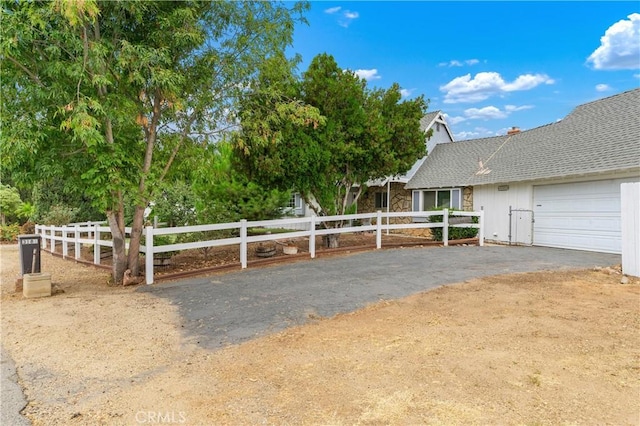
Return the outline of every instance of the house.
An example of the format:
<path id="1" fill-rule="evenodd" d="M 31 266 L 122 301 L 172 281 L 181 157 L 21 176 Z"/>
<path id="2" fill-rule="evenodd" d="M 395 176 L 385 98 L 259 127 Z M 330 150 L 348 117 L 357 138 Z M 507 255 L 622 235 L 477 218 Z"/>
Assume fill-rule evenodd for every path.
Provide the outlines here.
<path id="1" fill-rule="evenodd" d="M 503 136 L 438 144 L 404 187 L 412 192 L 412 211 L 423 211 L 444 207 L 485 211 L 485 237 L 491 241 L 615 253 L 621 252 L 621 214 L 620 183 L 640 182 L 640 88 L 581 105 L 561 121 L 521 132 L 516 129 Z"/>
<path id="2" fill-rule="evenodd" d="M 374 212 L 379 210 L 396 212 L 409 211 L 411 208 L 411 191 L 405 189 L 405 186 L 420 167 L 427 157 L 426 156 L 415 162 L 411 169 L 401 176 L 390 176 L 386 178 L 367 182 L 367 190 L 362 195 L 358 203 L 358 213 L 363 213 Z M 454 141 L 451 131 L 445 119 L 444 115 L 440 110 L 426 114 L 420 121 L 420 129 L 425 134 L 432 129 L 431 137 L 425 139 L 427 153 L 431 152 L 437 144 L 444 143 L 449 143 Z"/>

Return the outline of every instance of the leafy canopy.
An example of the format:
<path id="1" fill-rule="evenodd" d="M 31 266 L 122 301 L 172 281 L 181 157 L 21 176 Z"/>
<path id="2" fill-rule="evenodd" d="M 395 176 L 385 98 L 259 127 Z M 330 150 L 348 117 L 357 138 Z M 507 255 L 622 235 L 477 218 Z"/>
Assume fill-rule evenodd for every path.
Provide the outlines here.
<path id="1" fill-rule="evenodd" d="M 0 174 L 10 174 L 14 182 L 35 182 L 61 176 L 74 188 L 81 188 L 92 204 L 107 216 L 114 240 L 114 277 L 118 282 L 128 265 L 134 275 L 138 273 L 138 252 L 145 208 L 171 176 L 172 164 L 185 161 L 185 155 L 216 140 L 220 134 L 236 124 L 236 103 L 265 59 L 282 54 L 291 43 L 294 24 L 308 7 L 306 3 L 211 1 L 57 1 L 50 2 L 6 1 L 1 3 L 0 49 L 3 65 L 0 69 L 2 120 L 13 125 L 2 127 L 0 150 L 3 159 Z M 133 212 L 128 259 L 124 259 L 125 209 L 127 205 Z"/>
<path id="2" fill-rule="evenodd" d="M 368 89 L 365 80 L 359 78 L 352 72 L 339 68 L 332 55 L 322 54 L 315 57 L 301 79 L 294 77 L 282 60 L 274 60 L 261 69 L 260 76 L 243 99 L 241 114 L 242 131 L 236 135 L 235 146 L 242 158 L 243 164 L 253 178 L 262 184 L 283 188 L 292 188 L 302 193 L 307 202 L 314 198 L 318 205 L 311 204 L 318 214 L 345 214 L 350 203 L 356 201 L 367 181 L 406 172 L 417 160 L 426 154 L 425 136 L 418 126 L 426 111 L 426 103 L 422 97 L 402 101 L 399 87 L 396 83 L 388 89 Z M 309 107 L 317 108 L 322 117 L 312 126 L 297 125 L 290 120 L 274 120 L 269 111 L 274 111 L 283 99 L 270 97 L 268 89 L 274 86 L 280 86 L 279 92 Z"/>

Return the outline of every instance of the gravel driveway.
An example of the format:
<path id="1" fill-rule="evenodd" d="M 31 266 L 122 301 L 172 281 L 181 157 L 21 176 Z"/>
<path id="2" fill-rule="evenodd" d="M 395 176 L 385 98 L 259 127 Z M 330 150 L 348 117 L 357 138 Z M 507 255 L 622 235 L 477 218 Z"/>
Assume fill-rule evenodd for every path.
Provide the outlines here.
<path id="1" fill-rule="evenodd" d="M 308 320 L 356 310 L 379 300 L 399 298 L 447 284 L 493 275 L 550 270 L 580 269 L 620 264 L 620 255 L 536 247 L 476 246 L 457 246 L 453 247 L 412 248 L 381 250 L 257 269 L 141 287 L 139 291 L 149 292 L 178 305 L 186 337 L 204 347 L 213 349 L 248 340 L 261 335 L 304 323 Z"/>

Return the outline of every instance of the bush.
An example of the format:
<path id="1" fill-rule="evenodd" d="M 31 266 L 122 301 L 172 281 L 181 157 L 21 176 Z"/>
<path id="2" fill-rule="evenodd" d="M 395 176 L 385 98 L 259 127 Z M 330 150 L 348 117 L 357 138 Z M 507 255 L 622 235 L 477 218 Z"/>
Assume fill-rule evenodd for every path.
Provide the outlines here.
<path id="1" fill-rule="evenodd" d="M 66 225 L 73 222 L 75 218 L 76 212 L 77 210 L 65 205 L 55 205 L 50 208 L 42 217 L 42 223 L 45 225 L 50 225 L 61 226 Z"/>
<path id="2" fill-rule="evenodd" d="M 35 228 L 36 224 L 35 223 L 31 221 L 27 221 L 21 226 L 20 233 L 23 235 L 28 235 L 35 234 Z"/>
<path id="3" fill-rule="evenodd" d="M 5 242 L 17 242 L 17 237 L 20 233 L 20 226 L 17 224 L 12 224 L 10 225 L 0 225 L 0 241 Z"/>
<path id="4" fill-rule="evenodd" d="M 461 228 L 453 227 L 449 226 L 448 231 L 448 240 L 454 240 L 472 238 L 476 237 L 478 232 L 478 228 Z M 431 232 L 432 236 L 435 241 L 443 241 L 443 228 L 431 228 Z M 443 216 L 441 215 L 429 217 L 429 222 L 434 223 L 438 223 L 443 221 Z M 472 223 L 478 223 L 478 217 L 471 217 Z M 449 210 L 449 221 L 451 221 L 453 210 Z"/>

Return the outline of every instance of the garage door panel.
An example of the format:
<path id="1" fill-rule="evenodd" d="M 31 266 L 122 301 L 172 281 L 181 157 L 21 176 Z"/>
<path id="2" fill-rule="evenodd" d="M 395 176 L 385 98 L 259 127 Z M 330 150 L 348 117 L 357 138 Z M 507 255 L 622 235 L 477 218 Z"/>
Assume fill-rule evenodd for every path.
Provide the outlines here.
<path id="1" fill-rule="evenodd" d="M 539 186 L 534 186 L 534 210 L 535 216 L 533 245 L 617 253 L 621 252 L 620 219 L 620 184 L 627 180 L 618 179 L 610 180 Z"/>

